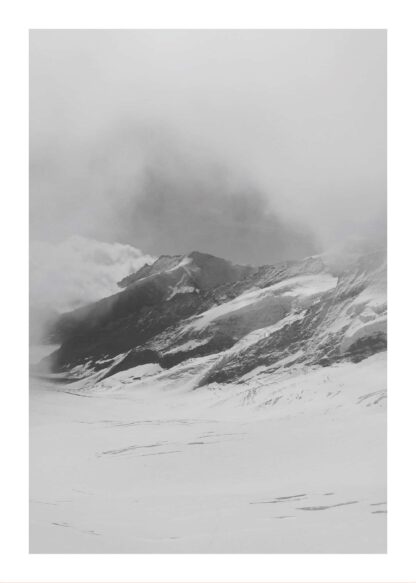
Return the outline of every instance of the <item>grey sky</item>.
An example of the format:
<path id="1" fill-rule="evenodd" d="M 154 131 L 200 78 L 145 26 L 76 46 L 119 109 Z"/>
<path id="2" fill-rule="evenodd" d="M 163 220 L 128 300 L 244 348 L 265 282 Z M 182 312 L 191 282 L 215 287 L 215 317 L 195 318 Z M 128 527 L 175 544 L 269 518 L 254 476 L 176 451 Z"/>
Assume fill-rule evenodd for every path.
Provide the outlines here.
<path id="1" fill-rule="evenodd" d="M 362 30 L 270 31 L 31 31 L 30 48 L 30 206 L 32 239 L 59 240 L 75 233 L 107 240 L 134 244 L 146 253 L 182 253 L 196 249 L 242 261 L 263 262 L 305 254 L 354 234 L 384 236 L 386 216 L 386 32 Z"/>

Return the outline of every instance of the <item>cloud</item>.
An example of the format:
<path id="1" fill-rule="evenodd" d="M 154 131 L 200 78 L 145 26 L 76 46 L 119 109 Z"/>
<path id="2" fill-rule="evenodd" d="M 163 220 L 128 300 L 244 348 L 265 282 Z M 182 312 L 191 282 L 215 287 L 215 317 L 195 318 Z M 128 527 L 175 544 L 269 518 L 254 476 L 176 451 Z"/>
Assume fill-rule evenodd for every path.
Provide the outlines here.
<path id="1" fill-rule="evenodd" d="M 205 157 L 199 158 L 194 154 L 165 149 L 162 156 L 158 149 L 156 156 L 149 158 L 143 172 L 136 196 L 130 197 L 118 237 L 126 236 L 138 245 L 143 245 L 150 253 L 158 255 L 168 252 L 184 254 L 197 250 L 229 259 L 235 262 L 258 265 L 277 262 L 281 260 L 299 258 L 312 254 L 317 250 L 315 238 L 307 227 L 296 225 L 290 221 L 279 218 L 261 191 L 250 181 L 250 177 L 239 174 L 235 175 L 224 165 Z"/>
<path id="2" fill-rule="evenodd" d="M 121 290 L 116 283 L 127 275 L 137 270 L 147 262 L 152 262 L 155 258 L 143 254 L 136 248 L 126 245 L 105 243 L 88 239 L 78 236 L 73 236 L 58 244 L 53 244 L 36 241 L 32 242 L 30 254 L 30 304 L 36 308 L 45 307 L 60 312 L 68 311 Z"/>
<path id="3" fill-rule="evenodd" d="M 375 30 L 138 30 L 134 31 L 88 30 L 31 31 L 30 54 L 30 208 L 31 239 L 58 241 L 75 234 L 136 245 L 146 253 L 184 252 L 197 248 L 235 259 L 263 263 L 285 254 L 306 252 L 311 246 L 310 230 L 323 245 L 357 234 L 385 235 L 386 208 L 386 32 Z"/>

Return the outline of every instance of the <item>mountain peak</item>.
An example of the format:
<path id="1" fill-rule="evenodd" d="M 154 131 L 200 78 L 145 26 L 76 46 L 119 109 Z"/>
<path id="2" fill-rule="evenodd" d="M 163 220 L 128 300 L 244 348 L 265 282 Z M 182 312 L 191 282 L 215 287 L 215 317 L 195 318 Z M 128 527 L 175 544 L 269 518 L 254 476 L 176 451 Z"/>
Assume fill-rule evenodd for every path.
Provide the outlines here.
<path id="1" fill-rule="evenodd" d="M 120 287 L 125 288 L 140 281 L 150 276 L 155 276 L 159 274 L 167 274 L 177 270 L 183 270 L 186 277 L 192 277 L 194 283 L 201 289 L 205 289 L 239 280 L 257 269 L 250 266 L 243 266 L 234 264 L 228 260 L 206 253 L 195 250 L 186 255 L 160 255 L 153 264 L 146 264 L 136 272 L 122 279 L 118 284 Z"/>

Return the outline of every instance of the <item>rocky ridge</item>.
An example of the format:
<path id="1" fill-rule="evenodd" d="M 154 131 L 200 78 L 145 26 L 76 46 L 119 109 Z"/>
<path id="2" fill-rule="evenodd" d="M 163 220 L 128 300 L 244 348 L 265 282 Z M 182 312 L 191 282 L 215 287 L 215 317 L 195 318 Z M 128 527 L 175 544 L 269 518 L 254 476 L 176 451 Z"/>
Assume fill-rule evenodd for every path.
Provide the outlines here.
<path id="1" fill-rule="evenodd" d="M 234 265 L 226 260 L 196 252 L 183 256 L 163 256 L 120 282 L 122 292 L 61 316 L 53 330 L 53 339 L 63 344 L 43 364 L 55 373 L 63 373 L 78 378 L 92 377 L 101 379 L 144 364 L 154 364 L 178 374 L 184 365 L 195 369 L 193 387 L 213 384 L 244 383 L 254 375 L 275 373 L 294 367 L 322 367 L 346 360 L 358 362 L 375 353 L 386 349 L 386 259 L 384 249 L 362 253 L 328 254 L 259 267 Z"/>

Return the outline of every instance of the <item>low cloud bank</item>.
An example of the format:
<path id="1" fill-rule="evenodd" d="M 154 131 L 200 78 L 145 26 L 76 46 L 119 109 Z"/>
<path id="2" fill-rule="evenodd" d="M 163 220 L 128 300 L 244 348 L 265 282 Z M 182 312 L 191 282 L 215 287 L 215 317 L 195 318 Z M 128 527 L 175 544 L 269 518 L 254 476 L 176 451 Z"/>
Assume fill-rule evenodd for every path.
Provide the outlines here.
<path id="1" fill-rule="evenodd" d="M 30 257 L 30 305 L 38 308 L 42 307 L 59 312 L 69 311 L 83 305 L 114 293 L 120 290 L 117 284 L 122 278 L 139 269 L 144 263 L 154 261 L 153 257 L 143 254 L 140 250 L 128 245 L 104 243 L 79 236 L 73 236 L 58 244 L 35 241 L 31 242 Z"/>

